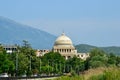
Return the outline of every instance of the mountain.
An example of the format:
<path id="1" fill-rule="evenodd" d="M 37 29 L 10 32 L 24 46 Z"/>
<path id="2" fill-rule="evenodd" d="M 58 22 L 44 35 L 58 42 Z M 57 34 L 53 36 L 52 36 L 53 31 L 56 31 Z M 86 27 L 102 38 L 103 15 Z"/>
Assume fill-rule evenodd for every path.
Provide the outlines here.
<path id="1" fill-rule="evenodd" d="M 23 39 L 24 40 L 27 40 L 31 45 L 33 48 L 38 49 L 48 49 L 52 48 L 54 42 L 56 38 L 55 36 L 51 34 L 46 32 L 39 29 L 33 28 L 27 25 L 24 25 L 14 21 L 7 18 L 1 17 L 0 15 L 0 43 L 3 44 L 20 44 L 18 45 L 22 44 Z"/>
<path id="2" fill-rule="evenodd" d="M 91 51 L 93 49 L 98 47 L 94 46 L 93 46 L 85 44 L 78 44 L 80 45 L 76 45 L 75 47 L 78 51 L 79 52 L 86 53 Z"/>
<path id="3" fill-rule="evenodd" d="M 80 45 L 76 45 L 75 47 L 78 51 L 79 52 L 85 53 L 89 52 L 93 49 L 95 48 L 99 48 L 107 53 L 113 53 L 119 55 L 120 55 L 120 47 L 113 46 L 107 47 L 99 47 L 85 44 L 78 44 Z"/>

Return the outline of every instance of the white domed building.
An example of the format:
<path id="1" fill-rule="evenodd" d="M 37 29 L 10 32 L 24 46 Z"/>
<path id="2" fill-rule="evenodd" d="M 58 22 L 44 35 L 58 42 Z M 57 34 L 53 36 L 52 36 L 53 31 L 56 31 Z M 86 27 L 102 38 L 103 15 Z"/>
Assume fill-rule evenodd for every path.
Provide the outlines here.
<path id="1" fill-rule="evenodd" d="M 65 56 L 65 59 L 71 58 L 75 56 L 76 56 L 82 59 L 86 60 L 86 58 L 90 56 L 89 55 L 88 53 L 77 53 L 77 51 L 73 45 L 71 39 L 64 34 L 66 33 L 62 33 L 56 40 L 55 42 L 52 50 L 54 51 L 52 52 L 59 52 L 64 58 Z"/>

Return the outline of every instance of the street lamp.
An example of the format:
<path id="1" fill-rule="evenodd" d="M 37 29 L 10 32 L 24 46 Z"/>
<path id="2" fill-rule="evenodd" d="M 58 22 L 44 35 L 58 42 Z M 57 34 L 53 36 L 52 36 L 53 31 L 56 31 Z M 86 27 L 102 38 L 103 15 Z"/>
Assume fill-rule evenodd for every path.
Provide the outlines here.
<path id="1" fill-rule="evenodd" d="M 31 70 L 31 54 L 30 56 L 30 72 Z"/>
<path id="2" fill-rule="evenodd" d="M 41 59 L 40 57 L 39 68 L 39 72 L 41 72 Z"/>
<path id="3" fill-rule="evenodd" d="M 16 54 L 16 78 L 18 75 L 18 57 L 19 49 L 18 52 Z"/>
<path id="4" fill-rule="evenodd" d="M 64 65 L 63 73 L 65 73 L 65 62 Z"/>

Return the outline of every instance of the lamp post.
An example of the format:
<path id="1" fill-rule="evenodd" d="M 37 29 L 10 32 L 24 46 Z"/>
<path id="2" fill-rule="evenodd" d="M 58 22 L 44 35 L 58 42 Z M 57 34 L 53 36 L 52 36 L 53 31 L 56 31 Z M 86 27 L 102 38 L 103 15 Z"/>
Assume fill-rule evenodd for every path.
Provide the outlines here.
<path id="1" fill-rule="evenodd" d="M 64 62 L 64 71 L 63 70 L 64 74 L 66 69 L 65 68 L 66 67 Z"/>
<path id="2" fill-rule="evenodd" d="M 39 72 L 41 72 L 41 60 L 40 58 L 39 68 Z"/>
<path id="3" fill-rule="evenodd" d="M 54 67 L 53 62 L 51 63 L 52 69 L 51 73 L 52 72 L 53 75 L 54 69 L 53 71 Z"/>
<path id="4" fill-rule="evenodd" d="M 61 67 L 61 62 L 59 62 L 60 67 L 59 65 L 60 74 L 61 73 L 61 69 L 62 65 Z"/>
<path id="5" fill-rule="evenodd" d="M 30 72 L 31 70 L 31 54 L 30 56 Z"/>
<path id="6" fill-rule="evenodd" d="M 49 65 L 49 59 L 48 62 L 48 76 L 50 74 Z"/>
<path id="7" fill-rule="evenodd" d="M 18 57 L 19 49 L 18 52 L 16 54 L 16 78 L 18 75 Z"/>

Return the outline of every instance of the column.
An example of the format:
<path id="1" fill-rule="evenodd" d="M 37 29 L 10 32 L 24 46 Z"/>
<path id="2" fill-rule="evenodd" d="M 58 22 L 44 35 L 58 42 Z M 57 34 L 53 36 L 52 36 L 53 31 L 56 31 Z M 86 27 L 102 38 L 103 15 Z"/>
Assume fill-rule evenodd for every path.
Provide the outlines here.
<path id="1" fill-rule="evenodd" d="M 69 57 L 65 56 L 66 58 L 65 57 L 66 61 L 68 58 Z"/>

